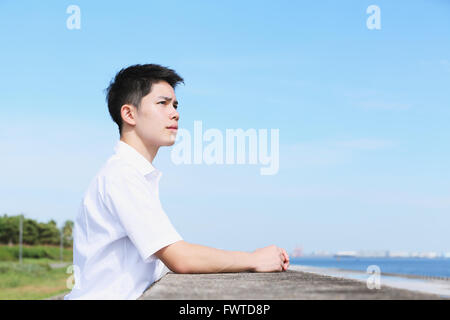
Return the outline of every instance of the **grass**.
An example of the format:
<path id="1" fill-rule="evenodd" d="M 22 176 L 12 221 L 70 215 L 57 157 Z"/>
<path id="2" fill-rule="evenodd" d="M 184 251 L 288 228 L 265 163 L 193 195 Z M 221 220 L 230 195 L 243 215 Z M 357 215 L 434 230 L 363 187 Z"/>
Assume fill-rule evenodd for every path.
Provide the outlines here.
<path id="1" fill-rule="evenodd" d="M 0 300 L 29 300 L 44 299 L 70 291 L 66 286 L 66 281 L 72 275 L 66 273 L 66 267 L 52 269 L 49 264 L 56 263 L 60 263 L 60 259 L 55 259 L 51 257 L 35 258 L 26 258 L 24 253 L 23 261 L 21 265 L 18 261 L 0 261 Z M 48 252 L 53 253 L 57 248 L 59 258 L 59 248 L 41 246 L 33 252 Z M 71 264 L 72 260 L 72 250 L 66 249 L 63 256 L 66 263 Z M 0 251 L 7 252 L 4 248 L 0 246 Z"/>
<path id="2" fill-rule="evenodd" d="M 22 249 L 22 257 L 25 258 L 43 259 L 60 260 L 60 250 L 59 246 L 43 246 L 45 245 L 34 246 L 24 245 Z M 10 246 L 4 245 L 0 245 L 0 261 L 18 261 L 19 257 L 19 245 Z M 63 260 L 72 261 L 72 248 L 63 248 Z"/>

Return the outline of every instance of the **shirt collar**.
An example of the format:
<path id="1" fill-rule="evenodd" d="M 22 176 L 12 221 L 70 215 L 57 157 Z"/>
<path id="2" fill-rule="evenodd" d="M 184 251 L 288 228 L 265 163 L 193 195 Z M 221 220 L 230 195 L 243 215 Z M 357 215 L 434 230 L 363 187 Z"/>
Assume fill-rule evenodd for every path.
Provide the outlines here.
<path id="1" fill-rule="evenodd" d="M 159 178 L 162 174 L 160 171 L 153 167 L 153 165 L 141 154 L 133 147 L 123 141 L 119 140 L 114 148 L 116 154 L 125 159 L 135 167 L 145 176 L 151 173 L 155 175 Z"/>

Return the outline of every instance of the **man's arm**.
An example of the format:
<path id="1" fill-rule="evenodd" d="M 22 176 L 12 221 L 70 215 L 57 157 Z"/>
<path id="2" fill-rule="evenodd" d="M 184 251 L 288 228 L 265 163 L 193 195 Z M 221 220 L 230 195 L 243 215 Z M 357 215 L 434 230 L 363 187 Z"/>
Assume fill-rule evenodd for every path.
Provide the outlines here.
<path id="1" fill-rule="evenodd" d="M 231 251 L 218 249 L 190 243 L 183 241 L 178 241 L 157 251 L 155 254 L 170 270 L 176 273 L 212 273 L 235 272 L 251 271 L 252 272 L 265 272 L 284 271 L 288 268 L 289 262 L 289 258 L 285 250 L 277 247 L 274 245 L 259 249 L 252 252 Z"/>

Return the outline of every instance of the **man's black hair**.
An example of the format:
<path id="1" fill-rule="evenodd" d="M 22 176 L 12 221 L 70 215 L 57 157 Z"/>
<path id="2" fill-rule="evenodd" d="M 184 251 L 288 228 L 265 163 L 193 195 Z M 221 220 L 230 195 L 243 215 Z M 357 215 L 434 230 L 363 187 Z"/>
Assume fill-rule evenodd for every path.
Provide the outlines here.
<path id="1" fill-rule="evenodd" d="M 125 104 L 129 104 L 139 108 L 142 98 L 150 93 L 152 85 L 161 81 L 165 81 L 171 85 L 174 89 L 179 82 L 184 83 L 183 78 L 178 75 L 174 70 L 155 64 L 143 64 L 145 65 L 136 64 L 123 69 L 118 72 L 106 90 L 106 96 L 109 112 L 113 120 L 118 126 L 120 135 L 122 131 L 121 107 Z"/>

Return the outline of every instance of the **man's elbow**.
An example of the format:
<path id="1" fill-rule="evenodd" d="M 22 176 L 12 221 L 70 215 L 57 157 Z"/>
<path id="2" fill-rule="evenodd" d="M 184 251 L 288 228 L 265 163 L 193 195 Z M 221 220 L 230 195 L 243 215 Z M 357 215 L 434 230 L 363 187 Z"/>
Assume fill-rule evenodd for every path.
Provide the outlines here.
<path id="1" fill-rule="evenodd" d="M 186 248 L 184 248 L 186 243 L 184 241 L 180 241 L 165 247 L 156 252 L 155 254 L 166 266 L 169 270 L 175 273 L 185 274 L 190 273 L 194 273 L 192 268 L 189 266 L 188 257 L 185 253 Z"/>
<path id="2" fill-rule="evenodd" d="M 176 264 L 169 266 L 167 266 L 172 272 L 180 274 L 187 274 L 194 273 L 191 268 L 182 263 L 176 263 Z"/>
<path id="3" fill-rule="evenodd" d="M 191 270 L 192 272 L 191 267 L 190 269 L 184 260 L 184 262 L 180 259 L 175 259 L 177 258 L 173 259 L 165 259 L 165 262 L 162 258 L 161 261 L 166 265 L 169 270 L 175 273 L 182 274 L 192 273 Z"/>

